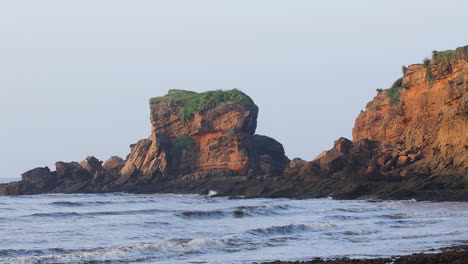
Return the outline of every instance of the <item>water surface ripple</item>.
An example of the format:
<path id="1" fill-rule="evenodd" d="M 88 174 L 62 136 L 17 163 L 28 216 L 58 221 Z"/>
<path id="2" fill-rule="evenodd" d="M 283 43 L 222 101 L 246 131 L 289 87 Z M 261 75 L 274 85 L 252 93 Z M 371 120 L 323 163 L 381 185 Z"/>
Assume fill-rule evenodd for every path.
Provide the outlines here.
<path id="1" fill-rule="evenodd" d="M 64 194 L 6 197 L 0 197 L 0 263 L 68 263 L 213 263 L 251 263 L 255 261 L 281 260 L 305 260 L 312 257 L 372 257 L 411 253 L 429 249 L 442 247 L 468 240 L 468 203 L 455 202 L 439 203 L 434 202 L 392 201 L 373 202 L 363 201 L 340 201 L 329 199 L 292 200 L 286 199 L 266 199 L 234 200 L 193 195 L 148 194 L 142 195 L 117 193 L 113 194 Z"/>

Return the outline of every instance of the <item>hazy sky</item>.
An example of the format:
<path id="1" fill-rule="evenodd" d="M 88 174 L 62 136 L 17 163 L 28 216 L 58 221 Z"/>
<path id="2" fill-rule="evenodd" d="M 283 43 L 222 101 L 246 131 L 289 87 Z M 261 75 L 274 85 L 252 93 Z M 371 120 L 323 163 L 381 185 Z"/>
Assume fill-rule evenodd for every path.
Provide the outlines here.
<path id="1" fill-rule="evenodd" d="M 126 0 L 25 1 L 19 0 L 0 0 L 0 177 L 19 177 L 22 172 L 40 166 L 52 166 L 57 161 L 79 161 L 92 154 L 104 160 L 112 155 L 127 156 L 130 144 L 150 135 L 148 99 L 162 95 L 172 88 L 198 91 L 238 88 L 251 96 L 260 109 L 257 133 L 272 136 L 283 144 L 290 158 L 299 157 L 310 160 L 322 151 L 331 148 L 333 141 L 342 136 L 350 138 L 355 118 L 376 93 L 375 88 L 388 88 L 401 74 L 401 66 L 420 62 L 434 50 L 445 50 L 468 44 L 468 1 L 419 1 L 399 0 L 389 1 L 237 0 L 233 1 L 177 0 Z"/>

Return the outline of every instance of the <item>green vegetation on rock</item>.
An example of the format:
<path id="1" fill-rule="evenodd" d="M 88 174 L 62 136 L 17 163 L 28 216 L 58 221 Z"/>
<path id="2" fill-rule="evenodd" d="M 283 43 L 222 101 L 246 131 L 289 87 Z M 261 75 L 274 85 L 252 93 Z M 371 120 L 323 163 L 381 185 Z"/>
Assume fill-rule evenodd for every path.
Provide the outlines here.
<path id="1" fill-rule="evenodd" d="M 396 80 L 393 84 L 391 88 L 399 87 L 401 88 L 402 86 L 403 78 L 400 78 Z"/>
<path id="2" fill-rule="evenodd" d="M 423 62 L 423 64 L 426 69 L 426 80 L 429 82 L 430 86 L 431 87 L 432 87 L 436 80 L 436 79 L 433 73 L 432 72 L 431 68 L 429 66 L 431 62 L 431 59 L 427 58 L 425 58 Z M 437 52 L 435 51 L 433 51 L 433 60 Z"/>
<path id="3" fill-rule="evenodd" d="M 430 66 L 429 65 L 431 61 L 431 59 L 427 58 L 426 57 L 423 61 L 423 64 L 426 68 Z"/>
<path id="4" fill-rule="evenodd" d="M 198 93 L 191 91 L 182 90 L 174 89 L 170 89 L 167 94 L 167 95 L 164 96 L 151 98 L 150 101 L 152 103 L 164 102 L 171 101 L 184 101 L 190 98 L 191 97 L 196 96 Z"/>
<path id="5" fill-rule="evenodd" d="M 433 53 L 431 60 L 430 58 L 425 58 L 423 62 L 423 66 L 428 67 L 431 62 L 432 61 L 436 63 L 448 62 L 452 60 L 459 59 L 467 59 L 468 55 L 468 46 L 462 46 L 464 47 L 459 47 L 454 50 L 439 51 L 435 51 L 431 52 Z"/>
<path id="6" fill-rule="evenodd" d="M 379 95 L 381 92 L 385 92 L 386 96 L 388 97 L 391 104 L 392 105 L 398 105 L 399 101 L 400 94 L 402 89 L 402 86 L 403 78 L 400 78 L 396 80 L 390 88 L 384 90 L 382 89 L 376 89 Z M 381 109 L 380 105 L 374 107 L 374 111 L 377 111 Z"/>
<path id="7" fill-rule="evenodd" d="M 170 152 L 172 153 L 176 153 L 189 148 L 193 146 L 195 142 L 194 139 L 189 136 L 185 135 L 182 135 L 178 137 L 177 138 L 170 141 Z"/>
<path id="8" fill-rule="evenodd" d="M 191 118 L 194 113 L 198 112 L 210 107 L 216 107 L 221 105 L 232 104 L 240 104 L 249 102 L 253 102 L 249 97 L 240 91 L 236 89 L 232 89 L 227 91 L 221 90 L 210 91 L 198 94 L 187 99 L 183 106 L 183 109 L 180 118 L 183 124 L 185 124 L 187 120 Z"/>
<path id="9" fill-rule="evenodd" d="M 210 107 L 216 107 L 222 105 L 232 104 L 253 103 L 250 97 L 249 97 L 238 89 L 226 90 L 217 90 L 198 93 L 191 91 L 171 89 L 166 96 L 152 98 L 149 102 L 154 103 L 172 101 L 182 102 L 183 108 L 180 117 L 183 124 L 186 124 L 186 121 L 190 119 L 194 113 L 201 111 Z"/>
<path id="10" fill-rule="evenodd" d="M 405 75 L 408 68 L 407 66 L 403 65 L 402 67 L 402 71 L 403 75 Z"/>
<path id="11" fill-rule="evenodd" d="M 423 61 L 423 65 L 426 69 L 426 78 L 431 88 L 436 81 L 436 77 L 430 68 L 436 67 L 452 60 L 457 60 L 461 59 L 464 60 L 468 60 L 468 46 L 463 46 L 465 47 L 460 47 L 454 50 L 440 51 L 433 51 L 432 59 L 426 57 Z M 377 93 L 385 92 L 390 101 L 391 105 L 398 105 L 400 100 L 399 99 L 402 88 L 402 84 L 403 78 L 398 78 L 390 88 L 384 90 L 382 89 L 376 89 Z M 406 66 L 402 66 L 403 75 L 405 75 L 408 68 Z M 380 106 L 375 106 L 374 109 L 376 111 L 380 110 Z M 431 62 L 433 63 L 431 66 Z"/>
<path id="12" fill-rule="evenodd" d="M 243 154 L 244 156 L 249 157 L 249 155 L 246 149 L 242 147 L 240 149 L 239 147 L 239 152 Z"/>
<path id="13" fill-rule="evenodd" d="M 402 87 L 392 87 L 390 88 L 385 90 L 387 97 L 388 97 L 391 104 L 392 105 L 398 105 L 399 103 L 400 94 L 402 89 Z"/>
<path id="14" fill-rule="evenodd" d="M 438 62 L 443 61 L 448 61 L 446 62 L 453 60 L 455 57 L 455 51 L 453 50 L 448 50 L 446 51 L 440 51 L 442 52 L 434 51 L 433 53 L 433 57 L 432 59 Z"/>
<path id="15" fill-rule="evenodd" d="M 436 81 L 436 77 L 435 76 L 430 69 L 431 68 L 427 68 L 426 71 L 426 78 L 430 85 L 430 88 L 432 88 L 432 87 Z"/>

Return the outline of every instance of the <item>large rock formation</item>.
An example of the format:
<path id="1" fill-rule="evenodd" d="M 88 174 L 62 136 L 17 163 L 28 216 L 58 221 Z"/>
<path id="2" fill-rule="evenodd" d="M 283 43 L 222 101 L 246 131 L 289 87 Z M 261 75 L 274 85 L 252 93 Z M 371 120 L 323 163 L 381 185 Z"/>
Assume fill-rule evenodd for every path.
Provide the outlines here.
<path id="1" fill-rule="evenodd" d="M 254 135 L 257 124 L 258 108 L 248 96 L 235 89 L 228 91 L 211 91 L 200 94 L 182 90 L 170 90 L 167 95 L 150 99 L 150 103 L 152 131 L 150 137 L 130 146 L 131 152 L 125 161 L 118 157 L 112 157 L 102 165 L 102 162 L 93 157 L 89 157 L 80 163 L 72 162 L 68 163 L 60 162 L 56 163 L 56 173 L 46 169 L 35 169 L 24 174 L 22 182 L 0 186 L 0 194 L 31 194 L 47 192 L 103 192 L 114 191 L 147 192 L 161 191 L 162 186 L 171 185 L 167 182 L 180 181 L 191 182 L 209 178 L 218 178 L 228 176 L 270 177 L 281 176 L 289 161 L 281 144 L 275 140 L 266 136 Z"/>
<path id="2" fill-rule="evenodd" d="M 356 120 L 353 132 L 353 140 L 358 141 L 365 138 L 380 142 L 392 150 L 395 161 L 385 170 L 396 169 L 402 175 L 421 174 L 434 175 L 460 173 L 468 174 L 468 46 L 453 51 L 435 52 L 431 61 L 426 61 L 426 65 L 411 65 L 405 70 L 401 85 L 391 88 L 400 94 L 393 104 L 388 91 L 380 92 L 366 107 L 366 111 L 362 112 Z"/>
<path id="3" fill-rule="evenodd" d="M 192 92 L 180 90 L 170 90 L 166 96 L 150 99 L 152 132 L 151 136 L 131 146 L 131 152 L 121 172 L 123 176 L 121 184 L 126 180 L 130 181 L 153 180 L 163 178 L 170 178 L 199 179 L 216 171 L 234 175 L 255 175 L 268 173 L 272 175 L 280 175 L 289 161 L 285 155 L 282 145 L 272 139 L 271 149 L 266 149 L 262 146 L 257 146 L 257 142 L 262 142 L 267 137 L 254 135 L 257 124 L 258 108 L 248 96 L 237 90 L 225 91 L 212 91 L 199 94 Z M 265 162 L 261 162 L 264 155 L 268 156 Z M 264 172 L 264 167 L 269 172 Z"/>
<path id="4" fill-rule="evenodd" d="M 309 163 L 299 163 L 293 166 L 289 166 L 285 173 L 295 172 L 303 179 L 315 179 L 314 184 L 308 185 L 309 191 L 299 191 L 312 196 L 332 195 L 336 197 L 349 198 L 365 197 L 398 199 L 415 197 L 424 199 L 455 200 L 468 200 L 468 45 L 454 51 L 434 52 L 432 60 L 426 59 L 424 63 L 402 68 L 405 76 L 395 82 L 393 86 L 386 90 L 378 90 L 378 94 L 357 117 L 353 131 L 353 142 L 343 138 L 336 141 L 333 149 L 325 152 Z M 297 192 L 292 187 L 285 192 Z"/>
<path id="5" fill-rule="evenodd" d="M 325 151 L 312 161 L 308 162 L 298 158 L 291 161 L 286 157 L 283 146 L 272 138 L 255 134 L 257 123 L 258 108 L 248 96 L 238 90 L 198 93 L 180 90 L 170 90 L 167 95 L 150 99 L 152 131 L 150 137 L 130 146 L 131 152 L 125 160 L 114 156 L 104 163 L 93 157 L 88 157 L 84 162 L 56 162 L 56 171 L 51 171 L 47 168 L 37 168 L 22 174 L 22 181 L 0 185 L 0 194 L 7 195 L 64 192 L 154 192 L 197 193 L 215 190 L 221 195 L 252 197 L 281 197 L 304 198 L 330 196 L 343 199 L 377 199 L 468 200 L 468 46 L 452 51 L 434 52 L 432 60 L 427 59 L 424 64 L 404 67 L 404 76 L 386 90 L 381 90 L 358 117 L 353 130 L 353 141 L 343 138 L 338 139 L 331 150 Z"/>
<path id="6" fill-rule="evenodd" d="M 207 92 L 201 95 L 190 92 L 178 90 L 170 90 L 167 96 L 152 99 L 150 105 L 151 113 L 152 135 L 147 139 L 139 142 L 133 146 L 131 153 L 122 171 L 123 176 L 133 174 L 146 176 L 167 175 L 184 175 L 199 170 L 227 168 L 246 175 L 251 167 L 249 163 L 249 155 L 252 151 L 251 146 L 252 137 L 255 131 L 258 112 L 258 108 L 249 97 L 236 90 L 226 92 L 220 91 Z M 192 113 L 188 113 L 187 107 L 196 107 Z"/>

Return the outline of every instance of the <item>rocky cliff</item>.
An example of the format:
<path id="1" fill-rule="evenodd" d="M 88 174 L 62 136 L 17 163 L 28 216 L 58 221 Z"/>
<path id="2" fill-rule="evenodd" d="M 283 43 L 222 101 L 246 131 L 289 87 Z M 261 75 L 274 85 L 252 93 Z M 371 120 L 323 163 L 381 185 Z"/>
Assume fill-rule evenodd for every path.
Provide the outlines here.
<path id="1" fill-rule="evenodd" d="M 357 117 L 353 131 L 353 141 L 342 138 L 335 142 L 334 148 L 321 154 L 313 161 L 292 166 L 292 171 L 304 178 L 316 177 L 317 181 L 309 187 L 308 193 L 313 193 L 317 196 L 328 194 L 337 197 L 357 198 L 372 197 L 399 199 L 407 198 L 468 200 L 468 46 L 441 52 L 434 51 L 432 59 L 425 59 L 424 63 L 403 67 L 403 77 L 395 82 L 390 89 L 377 89 L 378 94 Z"/>
<path id="2" fill-rule="evenodd" d="M 353 131 L 353 141 L 343 138 L 336 140 L 333 148 L 320 154 L 317 158 L 309 162 L 296 158 L 290 161 L 285 155 L 284 147 L 272 138 L 255 134 L 257 123 L 258 108 L 248 96 L 237 90 L 198 93 L 180 90 L 170 90 L 167 95 L 150 99 L 151 136 L 130 146 L 131 151 L 125 160 L 114 156 L 104 163 L 91 156 L 81 163 L 71 162 L 56 162 L 56 172 L 46 168 L 37 168 L 22 174 L 22 181 L 0 185 L 0 194 L 7 195 L 44 193 L 103 192 L 123 191 L 128 192 L 153 192 L 198 193 L 215 190 L 221 195 L 252 197 L 280 197 L 303 198 L 331 196 L 342 199 L 389 199 L 468 200 L 468 46 L 451 51 L 434 52 L 432 59 L 426 59 L 423 63 L 403 68 L 403 77 L 386 90 L 378 89 L 378 94 L 357 117 Z"/>
<path id="3" fill-rule="evenodd" d="M 468 50 L 468 46 L 451 51 L 434 52 L 432 60 L 426 60 L 424 64 L 412 65 L 404 69 L 404 76 L 391 89 L 381 92 L 366 106 L 366 110 L 360 114 L 356 120 L 353 132 L 353 140 L 358 141 L 365 138 L 381 142 L 391 150 L 398 163 L 388 164 L 391 168 L 403 167 L 399 173 L 403 176 L 416 173 L 423 174 L 446 174 L 468 172 Z"/>

